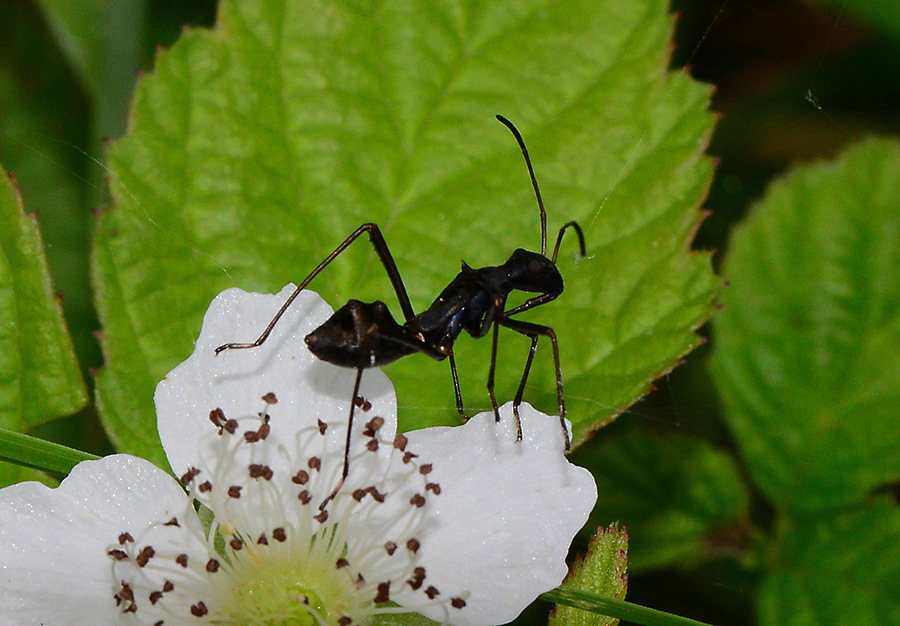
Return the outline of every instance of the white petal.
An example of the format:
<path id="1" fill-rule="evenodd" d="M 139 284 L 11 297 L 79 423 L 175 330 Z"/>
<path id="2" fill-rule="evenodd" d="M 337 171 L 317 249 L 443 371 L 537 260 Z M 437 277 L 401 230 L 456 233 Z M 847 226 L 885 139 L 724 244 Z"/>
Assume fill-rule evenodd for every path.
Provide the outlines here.
<path id="1" fill-rule="evenodd" d="M 3 625 L 92 626 L 118 623 L 120 615 L 113 599 L 117 582 L 112 579 L 112 562 L 106 551 L 122 532 L 145 527 L 152 522 L 164 521 L 184 511 L 188 504 L 186 495 L 172 477 L 145 460 L 127 455 L 113 455 L 100 460 L 81 462 L 55 490 L 35 482 L 20 483 L 0 491 L 0 613 Z"/>
<path id="2" fill-rule="evenodd" d="M 217 480 L 238 486 L 247 480 L 247 464 L 261 462 L 259 446 L 238 446 L 226 454 L 209 418 L 211 409 L 221 408 L 228 419 L 255 416 L 265 407 L 262 397 L 273 391 L 278 403 L 268 407 L 272 426 L 265 461 L 283 480 L 285 473 L 299 470 L 292 463 L 302 462 L 312 454 L 324 455 L 322 473 L 339 475 L 356 370 L 323 363 L 310 353 L 303 338 L 331 315 L 331 309 L 316 293 L 305 290 L 289 308 L 263 345 L 249 349 L 227 350 L 216 356 L 214 348 L 225 343 L 254 341 L 294 290 L 290 284 L 277 295 L 248 293 L 238 289 L 225 290 L 211 303 L 193 354 L 158 385 L 155 396 L 160 437 L 173 469 L 178 476 L 191 467 L 215 467 Z M 354 421 L 354 451 L 366 443 L 359 434 L 366 420 L 377 414 L 386 420 L 379 435 L 391 441 L 396 427 L 396 401 L 392 385 L 379 369 L 365 370 L 360 393 L 373 407 L 367 414 L 357 409 Z M 353 474 L 364 476 L 385 470 L 391 451 L 387 448 L 374 454 L 365 454 L 352 465 Z M 301 438 L 317 429 L 318 419 L 328 424 L 327 434 L 319 443 L 321 452 L 297 449 Z M 314 496 L 323 499 L 332 489 L 321 480 Z M 260 528 L 270 528 L 275 521 L 260 518 Z M 295 499 L 295 492 L 284 490 L 284 498 Z M 290 508 L 285 500 L 282 511 Z"/>
<path id="3" fill-rule="evenodd" d="M 461 427 L 422 429 L 408 434 L 409 448 L 434 464 L 429 478 L 441 486 L 441 495 L 429 499 L 431 532 L 420 538 L 422 562 L 427 571 L 426 585 L 435 585 L 443 598 L 469 591 L 463 610 L 438 608 L 419 611 L 434 619 L 464 626 L 502 624 L 515 618 L 539 594 L 560 585 L 566 573 L 565 557 L 574 534 L 584 525 L 596 499 L 596 485 L 589 471 L 569 463 L 564 456 L 564 440 L 558 418 L 541 414 L 525 403 L 520 408 L 524 440 L 516 443 L 511 402 L 501 407 L 501 423 L 496 423 L 492 412 L 478 414 Z M 394 598 L 402 605 L 407 592 Z"/>

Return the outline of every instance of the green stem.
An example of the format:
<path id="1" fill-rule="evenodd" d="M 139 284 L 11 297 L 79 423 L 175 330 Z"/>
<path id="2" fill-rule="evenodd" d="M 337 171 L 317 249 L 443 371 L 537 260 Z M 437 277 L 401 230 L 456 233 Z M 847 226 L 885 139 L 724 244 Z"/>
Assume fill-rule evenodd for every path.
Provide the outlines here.
<path id="1" fill-rule="evenodd" d="M 0 461 L 5 461 L 40 470 L 62 477 L 66 476 L 77 463 L 86 460 L 96 460 L 97 456 L 58 444 L 22 434 L 0 429 Z"/>
<path id="2" fill-rule="evenodd" d="M 560 586 L 556 589 L 541 595 L 541 599 L 551 602 L 605 615 L 645 626 L 711 626 L 706 623 L 634 604 L 618 599 L 564 586 Z"/>

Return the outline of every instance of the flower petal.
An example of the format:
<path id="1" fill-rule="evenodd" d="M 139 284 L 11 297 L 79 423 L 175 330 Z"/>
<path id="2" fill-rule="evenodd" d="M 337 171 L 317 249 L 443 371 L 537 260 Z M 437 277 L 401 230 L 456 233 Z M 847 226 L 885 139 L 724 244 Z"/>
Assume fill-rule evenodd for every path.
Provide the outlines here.
<path id="1" fill-rule="evenodd" d="M 111 574 L 112 562 L 106 551 L 122 532 L 168 519 L 184 511 L 189 504 L 185 493 L 169 475 L 145 460 L 127 455 L 113 455 L 100 460 L 81 462 L 55 490 L 35 482 L 20 483 L 0 491 L 0 609 L 4 625 L 91 626 L 116 623 L 120 615 L 112 596 L 117 591 Z"/>
<path id="2" fill-rule="evenodd" d="M 429 500 L 431 529 L 421 538 L 421 561 L 427 571 L 426 583 L 438 588 L 442 597 L 463 595 L 466 608 L 448 613 L 445 607 L 415 609 L 430 618 L 462 626 L 501 624 L 513 619 L 539 594 L 560 585 L 567 571 L 565 559 L 572 538 L 586 521 L 597 496 L 595 481 L 587 470 L 570 464 L 564 456 L 564 440 L 558 419 L 540 413 L 525 403 L 519 408 L 524 436 L 522 442 L 515 442 L 515 423 L 510 402 L 500 409 L 501 421 L 497 424 L 491 411 L 474 416 L 462 427 L 425 429 L 408 433 L 410 449 L 434 464 L 429 478 L 440 486 L 441 494 Z M 404 606 L 405 594 L 396 594 L 396 601 Z"/>
<path id="3" fill-rule="evenodd" d="M 215 348 L 225 343 L 254 341 L 294 290 L 290 284 L 278 294 L 255 294 L 232 288 L 221 293 L 211 303 L 193 354 L 158 385 L 155 396 L 160 437 L 173 469 L 178 476 L 192 467 L 214 468 L 219 483 L 240 486 L 248 480 L 248 465 L 261 463 L 261 456 L 282 482 L 300 469 L 290 464 L 309 458 L 308 433 L 326 424 L 328 429 L 315 450 L 321 449 L 321 475 L 333 477 L 309 487 L 314 499 L 322 500 L 337 483 L 342 465 L 344 445 L 356 370 L 326 364 L 310 354 L 303 338 L 331 315 L 331 309 L 315 292 L 305 291 L 291 304 L 261 347 L 228 350 L 216 355 Z M 365 454 L 365 438 L 360 435 L 367 420 L 376 415 L 385 419 L 379 435 L 390 442 L 396 429 L 396 400 L 391 383 L 379 369 L 366 369 L 359 394 L 366 402 L 355 411 L 353 451 L 357 457 L 353 464 L 353 474 L 364 477 L 384 472 L 390 460 L 390 448 Z M 240 420 L 238 439 L 250 428 L 258 428 L 262 423 L 258 416 L 264 409 L 271 418 L 271 431 L 265 443 L 269 452 L 261 453 L 262 446 L 235 445 L 226 450 L 209 416 L 214 409 L 220 409 L 224 418 Z M 259 529 L 271 528 L 279 520 L 259 519 Z M 272 392 L 278 402 L 268 405 L 262 398 Z M 296 494 L 284 489 L 284 497 L 294 499 Z M 280 510 L 291 510 L 286 501 Z M 298 450 L 302 437 L 304 450 Z"/>

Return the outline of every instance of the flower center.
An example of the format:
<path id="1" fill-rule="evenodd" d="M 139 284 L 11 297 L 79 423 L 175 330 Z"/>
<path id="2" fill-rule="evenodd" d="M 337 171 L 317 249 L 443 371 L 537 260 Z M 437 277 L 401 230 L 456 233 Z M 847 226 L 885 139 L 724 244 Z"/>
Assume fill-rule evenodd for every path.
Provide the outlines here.
<path id="1" fill-rule="evenodd" d="M 388 605 L 394 593 L 403 593 L 408 611 L 418 606 L 440 604 L 453 611 L 466 607 L 464 597 L 446 597 L 429 581 L 419 554 L 431 498 L 439 497 L 441 487 L 428 479 L 432 468 L 407 449 L 405 436 L 386 441 L 379 433 L 385 421 L 380 417 L 369 417 L 354 434 L 360 444 L 352 451 L 350 476 L 341 478 L 345 436 L 342 425 L 319 422 L 283 437 L 270 410 L 278 403 L 274 393 L 267 393 L 261 413 L 231 419 L 220 407 L 210 411 L 210 440 L 198 446 L 199 463 L 180 477 L 192 497 L 202 505 L 199 517 L 188 500 L 180 514 L 136 532 L 123 532 L 107 552 L 113 563 L 114 599 L 121 612 L 134 614 L 142 624 L 213 624 L 232 626 L 348 626 L 368 623 L 376 613 L 403 611 Z M 360 401 L 361 412 L 368 412 L 370 404 Z M 394 478 L 384 482 L 388 466 Z"/>
<path id="2" fill-rule="evenodd" d="M 336 568 L 333 561 L 327 562 L 314 553 L 306 555 L 278 554 L 266 550 L 247 555 L 231 568 L 229 583 L 222 589 L 223 595 L 217 620 L 224 624 L 263 626 L 316 626 L 321 623 L 337 625 L 342 618 L 358 613 L 358 592 L 345 574 Z"/>

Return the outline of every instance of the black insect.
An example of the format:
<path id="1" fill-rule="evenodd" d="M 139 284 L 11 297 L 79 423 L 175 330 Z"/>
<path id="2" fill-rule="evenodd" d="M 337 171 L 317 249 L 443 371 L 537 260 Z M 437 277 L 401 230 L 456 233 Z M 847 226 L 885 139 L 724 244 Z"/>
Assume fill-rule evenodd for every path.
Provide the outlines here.
<path id="1" fill-rule="evenodd" d="M 539 338 L 545 336 L 551 340 L 556 376 L 559 416 L 567 451 L 571 444 L 564 420 L 566 413 L 557 339 L 551 327 L 513 319 L 514 315 L 555 300 L 564 291 L 563 279 L 555 264 L 564 233 L 570 228 L 578 235 L 580 255 L 585 256 L 584 236 L 578 224 L 571 220 L 560 229 L 552 255 L 548 259 L 546 213 L 528 152 L 520 133 L 509 120 L 497 114 L 497 119 L 511 130 L 523 153 L 540 210 L 541 232 L 541 253 L 517 249 L 503 265 L 473 269 L 463 262 L 461 271 L 426 310 L 415 315 L 395 262 L 377 224 L 365 223 L 351 234 L 306 277 L 281 307 L 258 339 L 251 343 L 229 343 L 216 348 L 216 354 L 226 350 L 257 347 L 266 341 L 277 322 L 299 294 L 313 279 L 363 233 L 367 234 L 387 273 L 400 304 L 405 322 L 398 324 L 383 301 L 368 303 L 351 299 L 304 339 L 312 353 L 325 362 L 357 370 L 351 405 L 343 471 L 338 490 L 348 474 L 350 433 L 363 370 L 388 364 L 407 355 L 423 353 L 438 361 L 449 359 L 459 416 L 466 420 L 453 350 L 454 341 L 464 331 L 476 338 L 485 337 L 493 328 L 492 349 L 487 387 L 496 418 L 499 422 L 499 407 L 494 391 L 499 327 L 505 327 L 533 339 L 513 404 L 518 440 L 523 438 L 518 410 L 521 403 Z M 506 310 L 507 297 L 513 290 L 537 294 L 514 308 Z M 337 488 L 322 506 L 336 494 Z"/>

